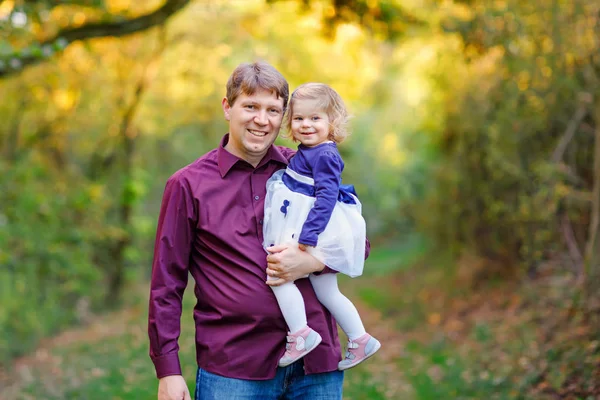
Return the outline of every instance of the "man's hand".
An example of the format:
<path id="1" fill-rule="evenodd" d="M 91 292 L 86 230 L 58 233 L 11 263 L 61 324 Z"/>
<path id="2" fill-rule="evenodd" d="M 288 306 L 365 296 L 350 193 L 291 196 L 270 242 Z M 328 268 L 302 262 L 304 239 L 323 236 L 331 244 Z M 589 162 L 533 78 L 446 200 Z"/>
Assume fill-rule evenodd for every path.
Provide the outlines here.
<path id="1" fill-rule="evenodd" d="M 273 246 L 266 249 L 270 254 L 267 257 L 267 275 L 269 278 L 266 283 L 270 286 L 279 286 L 288 282 L 292 282 L 309 274 L 315 272 L 322 271 L 325 265 L 305 251 L 301 250 L 295 243 L 294 245 L 283 245 Z"/>
<path id="2" fill-rule="evenodd" d="M 158 393 L 158 400 L 191 400 L 189 390 L 183 376 L 179 375 L 172 375 L 170 376 L 165 376 L 159 380 Z"/>

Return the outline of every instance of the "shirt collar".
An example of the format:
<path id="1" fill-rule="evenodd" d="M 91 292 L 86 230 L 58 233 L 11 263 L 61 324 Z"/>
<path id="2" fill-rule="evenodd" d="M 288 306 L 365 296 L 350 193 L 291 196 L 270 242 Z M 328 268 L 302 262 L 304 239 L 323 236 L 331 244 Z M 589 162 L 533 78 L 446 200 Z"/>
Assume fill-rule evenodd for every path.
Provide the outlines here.
<path id="1" fill-rule="evenodd" d="M 238 161 L 245 161 L 227 151 L 225 147 L 229 139 L 229 134 L 225 134 L 221 140 L 217 152 L 217 161 L 220 174 L 223 179 L 226 175 Z M 271 161 L 279 162 L 287 166 L 288 161 L 277 146 L 271 145 L 263 158 L 259 163 L 257 167 L 258 168 Z"/>

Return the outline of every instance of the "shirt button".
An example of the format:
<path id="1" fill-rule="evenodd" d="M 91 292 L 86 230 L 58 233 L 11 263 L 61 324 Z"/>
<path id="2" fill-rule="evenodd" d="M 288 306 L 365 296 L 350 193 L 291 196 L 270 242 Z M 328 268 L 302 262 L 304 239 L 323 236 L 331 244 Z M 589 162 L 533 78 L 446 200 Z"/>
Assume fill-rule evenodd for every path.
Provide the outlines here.
<path id="1" fill-rule="evenodd" d="M 255 200 L 259 200 L 259 196 L 257 195 L 255 196 L 254 197 Z"/>
<path id="2" fill-rule="evenodd" d="M 261 220 L 263 219 L 259 220 L 259 224 L 263 225 L 261 224 L 263 224 L 263 220 Z"/>

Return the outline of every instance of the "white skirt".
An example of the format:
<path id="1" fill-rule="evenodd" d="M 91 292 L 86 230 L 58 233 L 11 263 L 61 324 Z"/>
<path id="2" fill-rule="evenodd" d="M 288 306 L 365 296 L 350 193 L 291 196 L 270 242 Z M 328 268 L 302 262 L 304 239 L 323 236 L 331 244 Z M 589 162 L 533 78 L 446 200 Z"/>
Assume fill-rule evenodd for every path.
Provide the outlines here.
<path id="1" fill-rule="evenodd" d="M 308 247 L 308 252 L 332 269 L 353 277 L 361 275 L 364 266 L 366 231 L 366 225 L 361 213 L 362 206 L 356 195 L 348 191 L 344 191 L 343 201 L 338 200 L 334 208 L 328 224 L 325 229 L 318 237 L 317 247 Z M 297 184 L 306 188 L 314 185 L 314 180 L 289 169 L 278 171 L 268 180 L 264 211 L 263 232 L 264 239 L 263 246 L 267 247 L 280 244 L 297 244 L 300 233 L 309 213 L 315 203 L 315 197 L 298 192 Z M 283 174 L 287 174 L 286 181 L 289 185 L 284 184 Z M 287 187 L 292 186 L 294 190 Z"/>

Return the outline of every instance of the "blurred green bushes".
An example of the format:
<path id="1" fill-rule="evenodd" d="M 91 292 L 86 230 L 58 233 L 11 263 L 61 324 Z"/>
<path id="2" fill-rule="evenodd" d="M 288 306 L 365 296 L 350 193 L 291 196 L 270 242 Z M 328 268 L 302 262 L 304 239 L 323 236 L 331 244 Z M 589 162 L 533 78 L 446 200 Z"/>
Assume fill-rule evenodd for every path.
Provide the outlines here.
<path id="1" fill-rule="evenodd" d="M 600 118 L 600 67 L 598 7 L 587 1 L 522 2 L 512 1 L 428 2 L 411 10 L 422 23 L 392 41 L 352 23 L 339 25 L 338 36 L 327 42 L 316 28 L 327 11 L 316 3 L 300 12 L 289 2 L 231 10 L 226 4 L 182 14 L 167 30 L 166 38 L 152 32 L 118 40 L 101 39 L 85 45 L 71 44 L 60 58 L 0 82 L 1 93 L 0 116 L 14 123 L 0 127 L 1 158 L 0 163 L 0 362 L 31 349 L 39 338 L 86 318 L 91 310 L 103 307 L 130 281 L 148 276 L 157 214 L 165 179 L 172 173 L 216 145 L 225 128 L 219 104 L 227 76 L 238 63 L 261 57 L 275 64 L 289 78 L 292 88 L 305 81 L 326 81 L 340 91 L 354 114 L 353 135 L 340 148 L 346 163 L 344 182 L 355 184 L 362 201 L 371 239 L 376 243 L 416 245 L 418 252 L 449 253 L 456 258 L 466 255 L 481 258 L 483 267 L 501 272 L 535 272 L 537 265 L 549 259 L 567 260 L 565 266 L 581 276 L 594 208 L 592 192 L 599 172 L 594 170 L 594 144 Z M 167 43 L 163 54 L 158 43 Z M 412 260 L 416 252 L 406 249 Z M 295 24 L 304 29 L 287 29 Z"/>
<path id="2" fill-rule="evenodd" d="M 0 282 L 2 286 L 0 297 L 0 362 L 29 350 L 42 337 L 53 333 L 65 326 L 85 319 L 103 292 L 96 290 L 103 275 L 102 267 L 95 264 L 93 244 L 106 230 L 102 220 L 103 199 L 97 188 L 76 177 L 56 173 L 42 167 L 34 157 L 25 157 L 10 163 L 0 160 L 0 266 Z"/>

